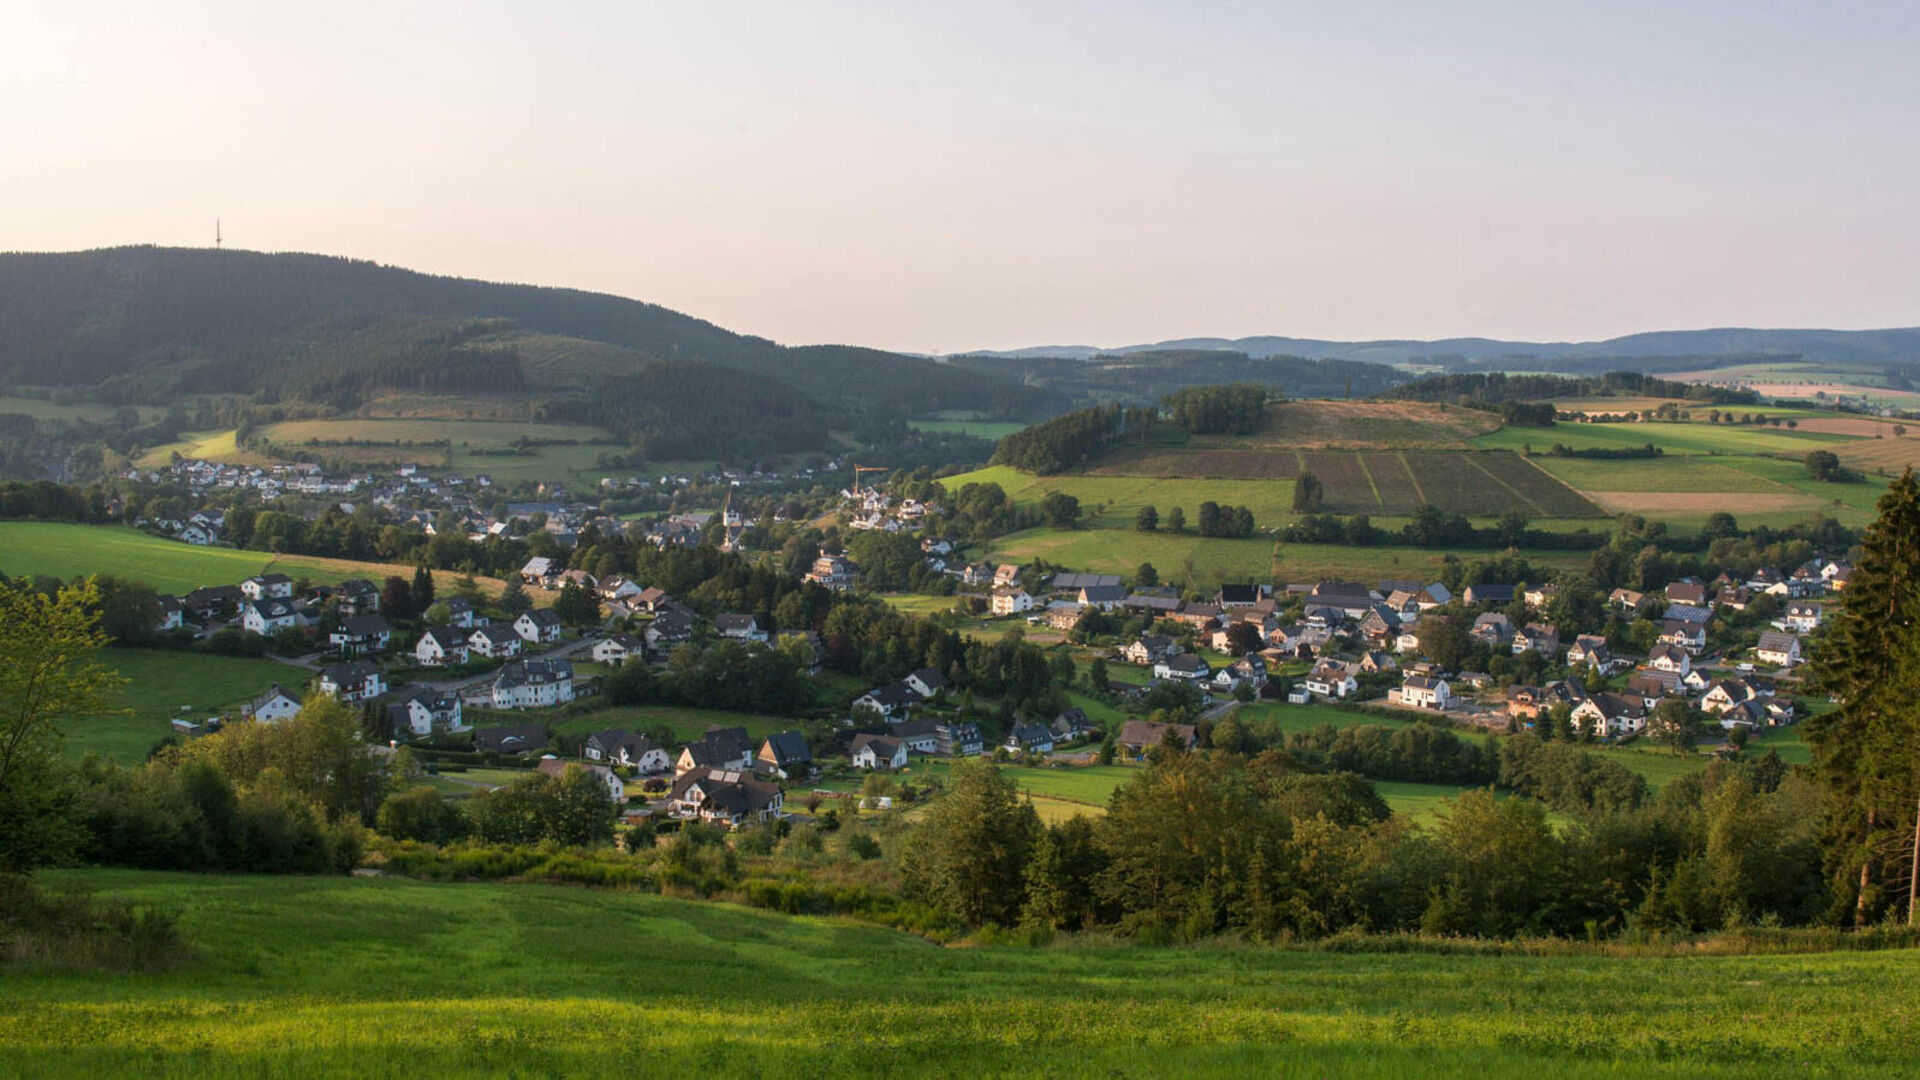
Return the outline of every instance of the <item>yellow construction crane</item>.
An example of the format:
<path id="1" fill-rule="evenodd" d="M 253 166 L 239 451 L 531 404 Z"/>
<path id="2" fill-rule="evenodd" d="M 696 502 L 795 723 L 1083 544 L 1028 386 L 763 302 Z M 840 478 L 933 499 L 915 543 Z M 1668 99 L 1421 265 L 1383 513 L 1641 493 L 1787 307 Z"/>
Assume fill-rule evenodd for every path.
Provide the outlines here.
<path id="1" fill-rule="evenodd" d="M 861 474 L 878 472 L 883 473 L 891 471 L 888 467 L 872 467 L 855 464 L 851 466 L 854 474 L 854 483 L 852 489 L 852 494 L 859 495 L 861 488 L 860 480 Z"/>

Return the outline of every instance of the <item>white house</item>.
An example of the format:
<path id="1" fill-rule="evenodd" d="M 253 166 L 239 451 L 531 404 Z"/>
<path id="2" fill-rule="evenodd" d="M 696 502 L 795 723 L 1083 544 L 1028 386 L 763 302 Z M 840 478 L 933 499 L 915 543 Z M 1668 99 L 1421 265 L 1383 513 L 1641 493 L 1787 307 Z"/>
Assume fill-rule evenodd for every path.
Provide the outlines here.
<path id="1" fill-rule="evenodd" d="M 744 770 L 725 770 L 702 767 L 687 771 L 675 780 L 669 800 L 669 815 L 684 819 L 695 818 L 737 826 L 753 820 L 765 820 L 780 817 L 783 807 L 783 793 L 776 784 L 759 780 Z"/>
<path id="2" fill-rule="evenodd" d="M 596 662 L 618 665 L 633 657 L 643 655 L 645 646 L 643 639 L 624 633 L 618 633 L 596 643 L 590 653 Z"/>
<path id="3" fill-rule="evenodd" d="M 435 690 L 425 686 L 418 686 L 411 689 L 398 701 L 386 707 L 396 733 L 407 732 L 417 736 L 427 736 L 437 733 L 458 733 L 471 730 L 472 725 L 464 722 L 460 697 L 456 693 Z"/>
<path id="4" fill-rule="evenodd" d="M 1783 629 L 1799 633 L 1810 633 L 1818 629 L 1823 619 L 1823 609 L 1821 605 L 1805 601 L 1792 601 L 1787 605 L 1784 616 L 1778 625 Z"/>
<path id="5" fill-rule="evenodd" d="M 768 633 L 760 627 L 756 619 L 751 614 L 731 613 L 723 613 L 715 616 L 714 623 L 716 632 L 721 638 L 740 641 L 765 643 L 769 637 Z"/>
<path id="6" fill-rule="evenodd" d="M 301 710 L 301 700 L 276 682 L 264 693 L 242 706 L 242 715 L 253 720 L 268 722 L 289 719 Z"/>
<path id="7" fill-rule="evenodd" d="M 240 585 L 241 592 L 247 599 L 256 601 L 270 599 L 291 599 L 293 594 L 293 580 L 286 575 L 274 573 L 254 576 L 243 580 Z"/>
<path id="8" fill-rule="evenodd" d="M 853 737 L 851 762 L 855 767 L 868 770 L 897 770 L 905 767 L 908 760 L 908 752 L 904 741 L 895 737 L 861 733 Z"/>
<path id="9" fill-rule="evenodd" d="M 550 610 L 534 609 L 522 613 L 513 624 L 513 631 L 524 641 L 531 644 L 556 642 L 561 639 L 562 627 L 560 618 Z"/>
<path id="10" fill-rule="evenodd" d="M 346 703 L 358 702 L 380 696 L 386 689 L 384 678 L 378 667 L 365 661 L 353 661 L 326 666 L 321 669 L 318 678 L 318 687 L 320 691 Z"/>
<path id="11" fill-rule="evenodd" d="M 1755 652 L 1756 659 L 1763 663 L 1778 667 L 1789 667 L 1801 663 L 1802 655 L 1799 638 L 1793 634 L 1781 632 L 1768 632 L 1762 634 Z"/>
<path id="12" fill-rule="evenodd" d="M 1156 678 L 1189 681 L 1205 681 L 1211 674 L 1210 665 L 1203 659 L 1193 654 L 1183 653 L 1157 661 L 1152 672 Z"/>
<path id="13" fill-rule="evenodd" d="M 1345 698 L 1357 692 L 1358 685 L 1349 665 L 1337 660 L 1321 660 L 1312 668 L 1304 679 L 1302 685 L 1311 694 L 1323 697 Z"/>
<path id="14" fill-rule="evenodd" d="M 1411 676 L 1406 678 L 1401 689 L 1401 704 L 1411 707 L 1442 710 L 1450 706 L 1450 685 L 1445 679 L 1422 676 Z"/>
<path id="15" fill-rule="evenodd" d="M 380 614 L 367 614 L 353 617 L 345 620 L 329 634 L 329 643 L 341 656 L 353 656 L 384 652 L 388 645 L 391 635 L 391 627 Z"/>
<path id="16" fill-rule="evenodd" d="M 490 624 L 475 628 L 467 639 L 472 652 L 488 659 L 510 659 L 519 655 L 523 647 L 522 639 L 512 627 L 498 624 Z"/>
<path id="17" fill-rule="evenodd" d="M 465 664 L 469 657 L 469 646 L 467 636 L 458 628 L 449 626 L 429 628 L 423 632 L 413 651 L 414 660 L 421 666 L 432 667 Z"/>
<path id="18" fill-rule="evenodd" d="M 268 636 L 283 630 L 295 628 L 299 621 L 298 613 L 290 599 L 268 598 L 248 602 L 242 606 L 241 617 L 242 627 L 246 630 L 262 636 Z"/>
<path id="19" fill-rule="evenodd" d="M 1034 599 L 1026 590 L 1016 587 L 998 588 L 993 591 L 991 599 L 991 613 L 996 616 L 1016 615 L 1031 611 L 1034 606 Z"/>
<path id="20" fill-rule="evenodd" d="M 551 706 L 571 702 L 574 696 L 572 663 L 566 660 L 534 660 L 511 661 L 498 672 L 492 686 L 493 705 L 497 708 L 522 708 Z"/>
<path id="21" fill-rule="evenodd" d="M 1647 666 L 1652 670 L 1671 673 L 1683 677 L 1691 672 L 1691 659 L 1687 650 L 1678 644 L 1657 644 L 1650 652 Z"/>

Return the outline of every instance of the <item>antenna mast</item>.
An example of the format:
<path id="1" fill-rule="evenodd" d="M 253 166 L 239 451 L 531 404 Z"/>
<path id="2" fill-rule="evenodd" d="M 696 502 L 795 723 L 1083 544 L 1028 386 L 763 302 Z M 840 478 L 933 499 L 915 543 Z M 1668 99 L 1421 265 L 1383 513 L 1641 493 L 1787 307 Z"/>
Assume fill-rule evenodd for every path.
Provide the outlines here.
<path id="1" fill-rule="evenodd" d="M 221 230 L 221 222 L 219 218 L 216 218 L 216 249 L 222 248 L 223 244 L 223 238 Z"/>

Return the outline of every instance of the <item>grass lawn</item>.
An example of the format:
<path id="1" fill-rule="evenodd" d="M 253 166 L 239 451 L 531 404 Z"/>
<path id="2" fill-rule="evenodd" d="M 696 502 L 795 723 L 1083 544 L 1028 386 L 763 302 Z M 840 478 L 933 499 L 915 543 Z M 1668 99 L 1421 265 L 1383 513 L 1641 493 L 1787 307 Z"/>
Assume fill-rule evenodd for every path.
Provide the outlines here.
<path id="1" fill-rule="evenodd" d="M 197 953 L 186 968 L 156 975 L 9 971 L 0 1018 L 0 1056 L 10 1077 L 586 1077 L 683 1076 L 690 1062 L 717 1076 L 807 1075 L 916 1077 L 1469 1077 L 1475 1080 L 1562 1078 L 1911 1075 L 1916 1061 L 1910 1003 L 1920 997 L 1920 968 L 1911 952 L 1645 959 L 1308 952 L 1242 947 L 1151 948 L 1093 943 L 1061 949 L 935 947 L 916 937 L 862 925 L 640 894 L 538 885 L 439 885 L 394 878 L 279 878 L 91 871 L 46 874 L 47 881 L 174 908 Z"/>
<path id="2" fill-rule="evenodd" d="M 183 716 L 198 721 L 250 700 L 278 682 L 296 694 L 303 694 L 310 672 L 268 660 L 214 656 L 189 652 L 110 648 L 102 653 L 102 660 L 130 680 L 117 696 L 116 706 L 127 714 L 92 718 L 66 724 L 64 751 L 75 761 L 90 751 L 129 766 L 142 762 L 153 745 L 171 733 L 170 720 Z"/>

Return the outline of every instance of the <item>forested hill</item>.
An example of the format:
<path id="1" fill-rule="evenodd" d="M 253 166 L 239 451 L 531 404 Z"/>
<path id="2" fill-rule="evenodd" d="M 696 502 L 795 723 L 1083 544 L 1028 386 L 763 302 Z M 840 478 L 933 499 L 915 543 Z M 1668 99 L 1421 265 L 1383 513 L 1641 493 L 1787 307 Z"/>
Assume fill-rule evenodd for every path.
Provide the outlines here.
<path id="1" fill-rule="evenodd" d="M 954 367 L 986 376 L 1018 381 L 1068 398 L 1075 405 L 1148 404 L 1188 386 L 1244 382 L 1259 383 L 1292 398 L 1336 398 L 1369 396 L 1408 380 L 1409 376 L 1389 366 L 1359 361 L 1306 359 L 1298 356 L 1249 357 L 1246 353 L 1221 350 L 1166 350 L 1095 356 L 1087 360 L 986 355 L 955 356 L 948 359 Z"/>
<path id="2" fill-rule="evenodd" d="M 802 442 L 823 440 L 825 428 L 941 409 L 968 409 L 1024 420 L 1048 411 L 1052 395 L 1007 380 L 919 358 L 848 346 L 786 347 L 648 303 L 578 290 L 502 284 L 423 274 L 369 262 L 314 255 L 129 247 L 72 253 L 0 255 L 0 385 L 89 386 L 106 400 L 161 404 L 190 393 L 234 393 L 310 399 L 343 408 L 384 390 L 421 389 L 445 393 L 514 394 L 540 398 L 568 415 L 636 406 L 661 393 L 781 398 Z"/>

